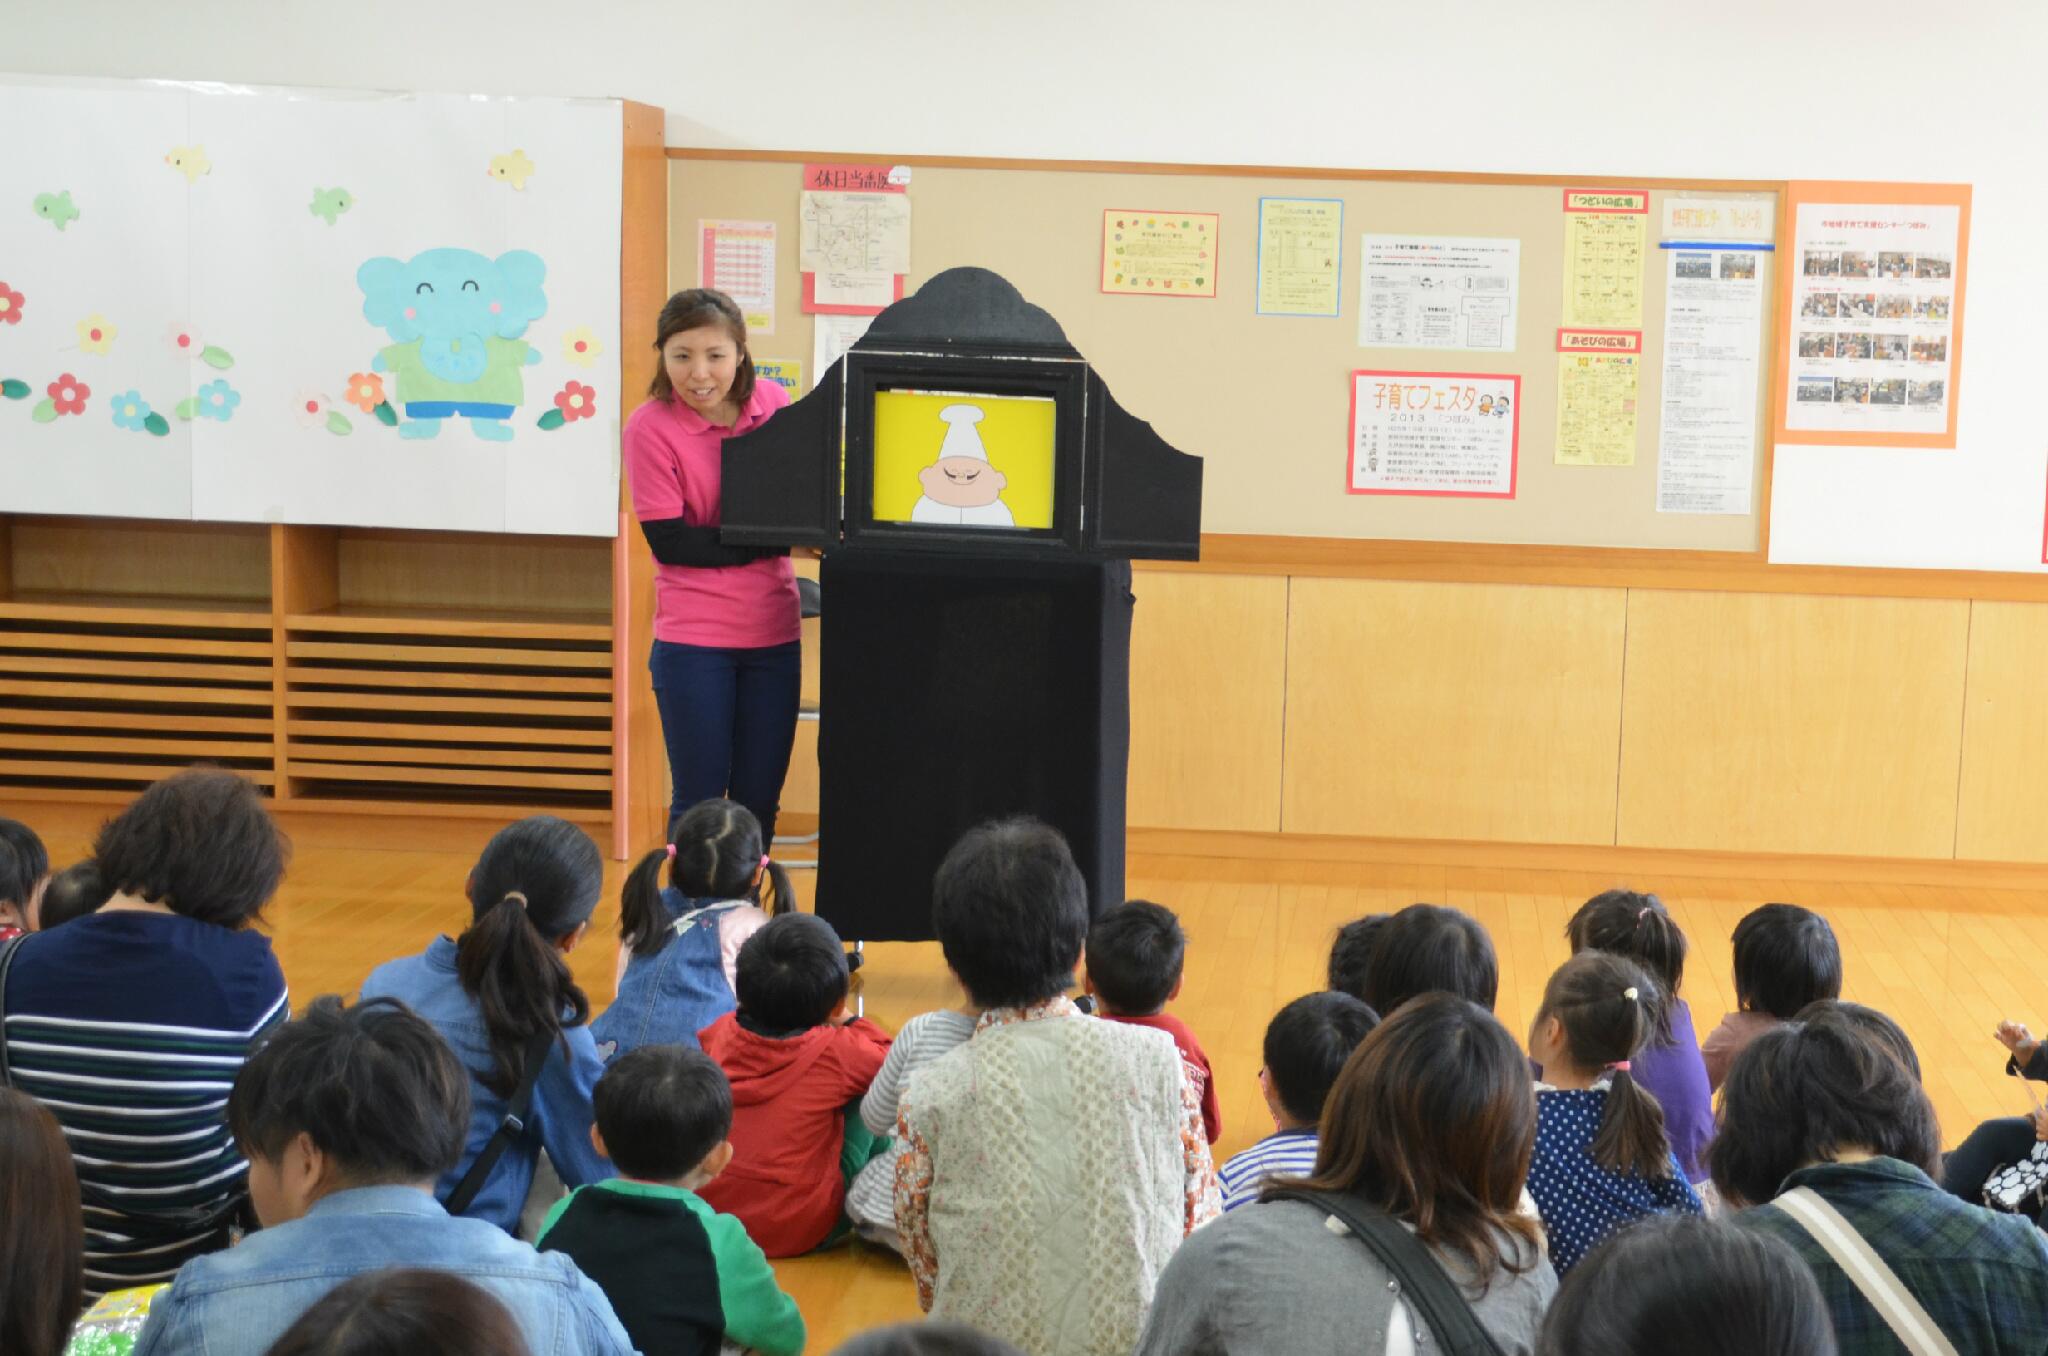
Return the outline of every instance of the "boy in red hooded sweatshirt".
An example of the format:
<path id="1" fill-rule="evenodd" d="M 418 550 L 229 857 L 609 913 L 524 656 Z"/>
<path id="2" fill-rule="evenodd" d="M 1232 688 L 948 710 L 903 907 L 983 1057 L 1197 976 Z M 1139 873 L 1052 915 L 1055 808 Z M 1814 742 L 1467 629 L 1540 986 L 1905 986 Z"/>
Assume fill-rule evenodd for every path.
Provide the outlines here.
<path id="1" fill-rule="evenodd" d="M 737 957 L 734 987 L 739 1006 L 699 1033 L 701 1048 L 723 1067 L 733 1092 L 732 1158 L 727 1170 L 698 1193 L 713 1209 L 736 1216 L 768 1257 L 790 1257 L 814 1250 L 841 1232 L 845 1186 L 865 1163 L 888 1146 L 887 1138 L 873 1136 L 849 1110 L 871 1085 L 887 1055 L 891 1039 L 878 1025 L 847 1013 L 849 971 L 842 942 L 830 925 L 812 914 L 779 914 L 746 940 Z"/>

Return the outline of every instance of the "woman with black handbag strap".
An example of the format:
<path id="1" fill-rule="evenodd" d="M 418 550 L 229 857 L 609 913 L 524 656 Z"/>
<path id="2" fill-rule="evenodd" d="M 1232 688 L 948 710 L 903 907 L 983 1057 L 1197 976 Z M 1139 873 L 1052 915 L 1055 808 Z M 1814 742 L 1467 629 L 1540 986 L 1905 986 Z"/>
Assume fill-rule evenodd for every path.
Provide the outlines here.
<path id="1" fill-rule="evenodd" d="M 1449 993 L 1411 1000 L 1366 1039 L 1348 1061 L 1324 1108 L 1316 1172 L 1308 1178 L 1274 1180 L 1260 1199 L 1201 1228 L 1182 1246 L 1162 1276 L 1136 1356 L 1227 1356 L 1284 1351 L 1291 1356 L 1344 1356 L 1440 1351 L 1456 1356 L 1529 1356 L 1557 1279 L 1543 1251 L 1541 1227 L 1519 1207 L 1535 1140 L 1536 1114 L 1528 1067 L 1515 1041 L 1489 1012 Z"/>

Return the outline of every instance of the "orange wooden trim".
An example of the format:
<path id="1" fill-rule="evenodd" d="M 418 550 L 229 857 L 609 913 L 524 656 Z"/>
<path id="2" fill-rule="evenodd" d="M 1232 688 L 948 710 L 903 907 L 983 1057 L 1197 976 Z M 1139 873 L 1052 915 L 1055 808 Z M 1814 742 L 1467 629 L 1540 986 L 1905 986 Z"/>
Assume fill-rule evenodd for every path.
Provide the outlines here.
<path id="1" fill-rule="evenodd" d="M 1786 184 L 1781 203 L 1787 225 L 1780 231 L 1780 290 L 1777 327 L 1780 347 L 1772 423 L 1773 442 L 1800 445 L 1953 449 L 1956 445 L 1973 185 L 1856 181 L 1792 181 Z M 1795 357 L 1789 342 L 1796 277 L 1789 257 L 1795 235 L 1790 226 L 1803 203 L 1857 203 L 1953 206 L 1959 209 L 1946 429 L 1943 433 L 1851 432 L 1792 430 L 1785 426 L 1791 393 L 1789 369 Z"/>
<path id="2" fill-rule="evenodd" d="M 64 779 L 125 781 L 143 784 L 150 783 L 179 770 L 188 763 L 176 761 L 153 764 L 130 761 L 114 763 L 54 761 L 12 761 L 0 749 L 0 776 Z M 237 774 L 260 785 L 271 785 L 275 777 L 269 768 L 233 768 Z"/>
<path id="3" fill-rule="evenodd" d="M 445 765 L 479 767 L 595 770 L 608 773 L 612 765 L 609 751 L 573 752 L 554 749 L 509 749 L 423 746 L 416 744 L 340 744 L 300 742 L 294 760 L 314 759 L 340 763 Z"/>
<path id="4" fill-rule="evenodd" d="M 1665 589 L 1730 592 L 2048 602 L 2048 574 L 1768 564 L 1762 557 L 1743 552 L 1220 534 L 1204 534 L 1199 562 L 1137 561 L 1138 571 L 1389 579 L 1438 582 Z"/>
<path id="5" fill-rule="evenodd" d="M 0 650 L 37 650 L 76 651 L 99 657 L 114 655 L 138 655 L 158 657 L 186 654 L 203 655 L 212 659 L 248 659 L 262 661 L 266 668 L 273 654 L 269 641 L 234 641 L 168 636 L 101 634 L 49 631 L 0 631 Z"/>
<path id="6" fill-rule="evenodd" d="M 0 672 L 15 674 L 73 674 L 90 678 L 159 679 L 270 685 L 272 669 L 268 663 L 252 664 L 159 660 L 118 655 L 77 655 L 43 656 L 0 653 Z"/>
<path id="7" fill-rule="evenodd" d="M 298 660 L 345 660 L 357 662 L 447 666 L 461 665 L 491 668 L 528 668 L 608 671 L 613 658 L 602 649 L 538 649 L 507 646 L 480 647 L 433 644 L 392 644 L 291 640 L 287 646 L 287 658 Z"/>
<path id="8" fill-rule="evenodd" d="M 128 595 L 87 595 L 26 591 L 0 601 L 0 618 L 168 627 L 210 628 L 267 632 L 270 605 L 266 600 Z"/>
<path id="9" fill-rule="evenodd" d="M 373 670 L 291 664 L 285 672 L 286 681 L 294 690 L 314 685 L 409 689 L 453 689 L 474 691 L 595 696 L 610 699 L 612 688 L 608 677 L 578 677 L 538 676 L 462 670 L 449 671 L 436 669 Z"/>
<path id="10" fill-rule="evenodd" d="M 667 158 L 674 160 L 775 163 L 844 163 L 901 165 L 912 168 L 959 169 L 1211 177 L 1233 177 L 1466 184 L 1531 185 L 1603 189 L 1612 188 L 1693 189 L 1713 191 L 1782 192 L 1782 180 L 1728 180 L 1405 170 L 1378 170 L 1350 168 L 1025 158 L 868 154 L 721 148 L 667 147 Z"/>
<path id="11" fill-rule="evenodd" d="M 1585 872 L 1590 865 L 1612 872 L 1615 882 L 1677 876 L 1859 882 L 2037 890 L 2048 888 L 2048 864 L 1724 852 L 1608 846 L 1363 838 L 1277 833 L 1131 828 L 1127 835 L 1131 875 L 1160 871 L 1167 864 L 1143 858 L 1206 858 L 1200 869 L 1204 879 L 1216 879 L 1215 861 L 1239 862 L 1248 879 L 1268 881 L 1303 871 L 1312 877 L 1342 880 L 1348 867 L 1384 863 L 1470 867 L 1515 867 Z"/>
<path id="12" fill-rule="evenodd" d="M 569 698 L 554 700 L 499 698 L 486 694 L 476 698 L 431 696 L 392 693 L 307 690 L 296 687 L 290 690 L 287 701 L 294 712 L 323 710 L 347 712 L 377 710 L 460 713 L 492 718 L 509 715 L 525 715 L 608 720 L 613 712 L 611 702 Z"/>
<path id="13" fill-rule="evenodd" d="M 609 729 L 554 729 L 490 724 L 482 725 L 433 724 L 397 721 L 366 721 L 290 719 L 285 730 L 289 736 L 375 742 L 402 740 L 442 744 L 524 744 L 544 751 L 560 748 L 593 748 L 608 751 L 612 742 Z"/>
<path id="14" fill-rule="evenodd" d="M 34 726 L 187 733 L 239 734 L 269 736 L 273 727 L 271 717 L 223 716 L 160 711 L 51 710 L 28 707 L 0 707 L 0 726 L 30 727 Z"/>
<path id="15" fill-rule="evenodd" d="M 513 789 L 539 788 L 599 792 L 609 792 L 609 774 L 538 773 L 510 770 L 501 772 L 398 764 L 367 765 L 322 762 L 294 757 L 286 766 L 290 775 L 296 779 L 364 781 L 399 784 L 408 783 L 436 785 L 502 787 Z"/>
<path id="16" fill-rule="evenodd" d="M 517 613 L 478 609 L 389 609 L 355 607 L 288 614 L 283 621 L 289 631 L 340 633 L 351 635 L 383 634 L 495 639 L 560 639 L 610 645 L 613 631 L 609 621 L 581 613 L 568 613 L 555 620 L 545 613 Z"/>
<path id="17" fill-rule="evenodd" d="M 147 683 L 121 684 L 102 684 L 78 682 L 0 679 L 0 696 L 123 702 L 152 707 L 168 704 L 216 706 L 248 706 L 268 708 L 272 705 L 271 693 L 267 685 L 261 689 L 218 687 L 159 686 Z M 61 713 L 52 712 L 53 721 L 62 718 Z"/>

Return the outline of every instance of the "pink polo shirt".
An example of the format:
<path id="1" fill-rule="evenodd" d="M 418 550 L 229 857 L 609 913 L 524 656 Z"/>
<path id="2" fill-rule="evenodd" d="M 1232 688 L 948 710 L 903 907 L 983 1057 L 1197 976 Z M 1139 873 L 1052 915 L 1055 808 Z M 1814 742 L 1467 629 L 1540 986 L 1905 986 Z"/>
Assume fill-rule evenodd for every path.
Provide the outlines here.
<path id="1" fill-rule="evenodd" d="M 760 380 L 731 430 L 709 422 L 678 399 L 646 401 L 631 414 L 623 431 L 623 453 L 637 518 L 643 522 L 681 518 L 691 526 L 717 526 L 720 521 L 723 441 L 729 434 L 748 432 L 790 402 L 788 392 L 777 382 Z M 799 604 L 792 564 L 786 556 L 728 568 L 697 568 L 655 563 L 656 603 L 654 634 L 657 640 L 702 647 L 757 648 L 784 644 L 799 639 Z"/>

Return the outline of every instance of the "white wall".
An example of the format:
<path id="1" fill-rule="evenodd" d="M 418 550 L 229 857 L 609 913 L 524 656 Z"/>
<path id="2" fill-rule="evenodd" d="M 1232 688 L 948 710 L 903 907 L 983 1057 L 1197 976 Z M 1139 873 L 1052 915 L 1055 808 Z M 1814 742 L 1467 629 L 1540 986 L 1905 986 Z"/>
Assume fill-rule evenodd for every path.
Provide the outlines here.
<path id="1" fill-rule="evenodd" d="M 348 0 L 329 6 L 307 0 L 0 0 L 0 66 L 19 72 L 457 91 L 618 95 L 664 106 L 671 145 L 1355 167 L 1756 178 L 1906 179 L 1974 182 L 1976 191 L 1957 449 L 1939 452 L 1780 448 L 1770 546 L 1775 560 L 2039 568 L 2048 442 L 2048 164 L 2042 54 L 2048 51 L 2048 8 L 2033 0 L 1829 3 L 1751 0 L 1692 6 L 1673 0 L 1239 0 L 769 0 L 761 5 L 639 0 Z"/>

